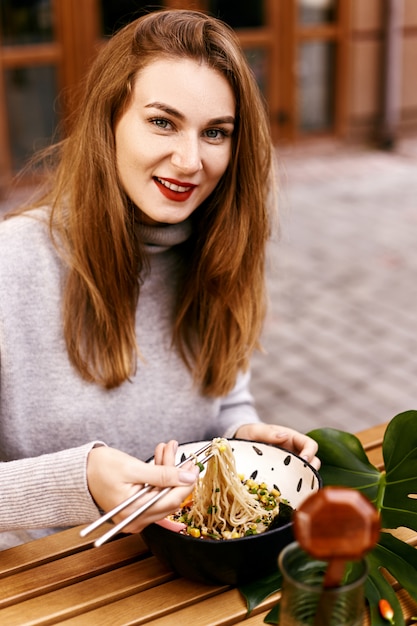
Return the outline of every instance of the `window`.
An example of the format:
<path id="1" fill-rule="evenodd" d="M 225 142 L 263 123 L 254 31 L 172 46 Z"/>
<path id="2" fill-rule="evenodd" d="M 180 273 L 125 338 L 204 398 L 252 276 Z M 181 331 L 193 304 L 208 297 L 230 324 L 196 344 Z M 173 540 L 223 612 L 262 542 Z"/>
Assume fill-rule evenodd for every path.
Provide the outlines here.
<path id="1" fill-rule="evenodd" d="M 20 45 L 51 42 L 53 38 L 53 25 L 51 0 L 1 0 L 0 7 L 0 36 L 3 45 Z"/>

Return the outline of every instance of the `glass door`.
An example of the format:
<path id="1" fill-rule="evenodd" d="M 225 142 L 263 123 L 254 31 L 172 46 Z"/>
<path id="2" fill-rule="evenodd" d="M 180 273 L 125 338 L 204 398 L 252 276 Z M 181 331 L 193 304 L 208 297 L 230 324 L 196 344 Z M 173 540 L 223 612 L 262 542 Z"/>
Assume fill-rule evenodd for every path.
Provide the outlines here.
<path id="1" fill-rule="evenodd" d="M 351 0 L 298 0 L 298 35 L 297 39 L 298 53 L 298 72 L 297 83 L 298 105 L 297 133 L 306 136 L 327 135 L 342 136 L 346 130 L 348 73 L 348 52 Z"/>
<path id="2" fill-rule="evenodd" d="M 57 123 L 58 112 L 55 104 L 60 84 L 59 67 L 60 51 L 56 41 L 56 22 L 51 0 L 1 0 L 0 9 L 0 44 L 1 48 L 0 61 L 0 111 L 3 122 L 0 130 L 2 143 L 7 149 L 2 151 L 2 178 L 20 170 L 34 150 L 42 147 L 49 142 Z"/>
<path id="3" fill-rule="evenodd" d="M 299 34 L 297 66 L 298 66 L 297 86 L 298 96 L 298 121 L 299 131 L 303 134 L 321 132 L 330 132 L 334 124 L 336 43 L 333 34 L 333 30 L 337 17 L 336 8 L 337 0 L 299 0 L 297 18 Z"/>
<path id="4" fill-rule="evenodd" d="M 13 176 L 22 169 L 35 151 L 47 145 L 57 137 L 57 129 L 63 125 L 70 109 L 70 88 L 77 83 L 85 70 L 93 53 L 97 38 L 97 15 L 96 0 L 0 0 L 0 190 L 8 184 Z"/>
<path id="5" fill-rule="evenodd" d="M 280 104 L 282 112 L 280 134 L 281 138 L 292 140 L 326 135 L 339 136 L 344 134 L 346 115 L 347 72 L 348 68 L 347 51 L 349 36 L 349 16 L 351 0 L 294 0 L 290 3 L 284 3 L 280 21 L 280 32 L 282 39 L 282 53 L 286 60 L 280 67 L 281 100 Z"/>

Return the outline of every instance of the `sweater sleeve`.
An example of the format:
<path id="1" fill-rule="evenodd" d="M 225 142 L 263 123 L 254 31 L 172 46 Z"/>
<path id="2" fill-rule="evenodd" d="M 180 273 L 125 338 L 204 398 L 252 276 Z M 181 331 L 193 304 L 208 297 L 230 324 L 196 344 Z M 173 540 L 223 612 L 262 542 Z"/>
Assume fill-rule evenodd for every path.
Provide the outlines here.
<path id="1" fill-rule="evenodd" d="M 234 389 L 226 396 L 221 401 L 219 421 L 220 431 L 223 431 L 223 436 L 227 438 L 232 438 L 240 426 L 250 423 L 259 422 L 260 420 L 254 405 L 254 399 L 249 389 L 250 377 L 250 371 L 239 374 Z"/>
<path id="2" fill-rule="evenodd" d="M 90 522 L 98 518 L 100 513 L 90 494 L 87 483 L 87 458 L 91 449 L 96 446 L 105 445 L 100 442 L 91 442 L 79 447 L 43 455 L 38 457 L 0 463 L 0 531 L 23 529 L 50 528 L 60 526 L 72 526 Z"/>

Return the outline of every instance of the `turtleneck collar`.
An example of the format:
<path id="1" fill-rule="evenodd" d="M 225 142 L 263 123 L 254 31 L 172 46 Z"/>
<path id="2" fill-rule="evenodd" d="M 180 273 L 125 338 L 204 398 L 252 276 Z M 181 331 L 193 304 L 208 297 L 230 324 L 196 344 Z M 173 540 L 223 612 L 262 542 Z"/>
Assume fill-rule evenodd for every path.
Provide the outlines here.
<path id="1" fill-rule="evenodd" d="M 191 218 L 188 219 L 178 224 L 149 225 L 141 224 L 137 226 L 137 231 L 147 250 L 150 254 L 161 252 L 174 246 L 182 243 L 190 237 L 192 230 Z"/>

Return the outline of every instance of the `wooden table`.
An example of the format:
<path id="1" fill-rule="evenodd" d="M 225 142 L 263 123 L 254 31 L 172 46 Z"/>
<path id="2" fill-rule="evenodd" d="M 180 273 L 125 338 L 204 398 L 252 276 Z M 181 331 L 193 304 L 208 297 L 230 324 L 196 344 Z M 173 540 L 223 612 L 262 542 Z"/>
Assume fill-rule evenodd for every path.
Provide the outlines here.
<path id="1" fill-rule="evenodd" d="M 140 536 L 136 535 L 123 536 L 99 548 L 92 548 L 91 544 L 103 531 L 84 539 L 79 538 L 79 528 L 75 528 L 0 553 L 0 626 L 19 626 L 56 624 L 78 626 L 109 626 L 141 624 L 156 626 L 200 626 L 227 625 L 243 623 L 249 626 L 262 625 L 265 616 L 280 598 L 279 592 L 270 597 L 254 610 L 250 617 L 246 619 L 246 604 L 237 588 L 222 586 L 208 586 L 179 578 L 148 552 Z M 382 467 L 381 445 L 385 424 L 359 433 L 370 460 L 375 466 Z M 397 590 L 406 617 L 417 614 L 417 607 L 401 590 Z M 417 533 L 408 533 L 407 541 L 417 544 Z M 364 624 L 370 624 L 367 617 Z"/>

